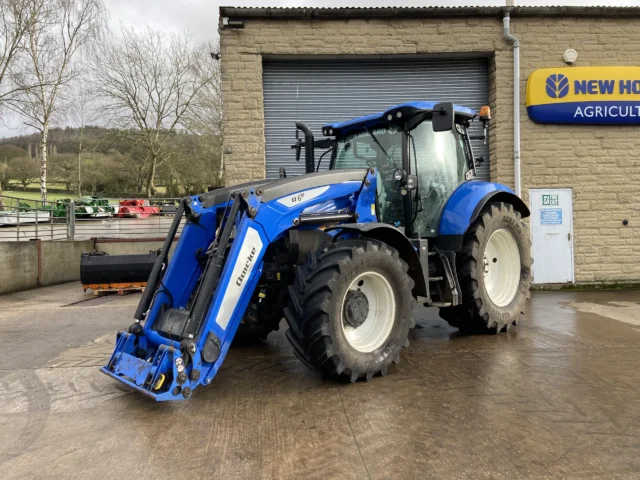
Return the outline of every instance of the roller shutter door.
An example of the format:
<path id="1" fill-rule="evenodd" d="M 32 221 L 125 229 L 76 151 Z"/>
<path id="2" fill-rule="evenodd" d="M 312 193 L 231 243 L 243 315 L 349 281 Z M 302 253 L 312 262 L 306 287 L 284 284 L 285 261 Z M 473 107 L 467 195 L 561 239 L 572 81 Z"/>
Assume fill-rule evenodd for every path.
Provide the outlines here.
<path id="1" fill-rule="evenodd" d="M 263 65 L 263 75 L 267 178 L 277 178 L 281 167 L 285 167 L 289 176 L 304 173 L 304 159 L 296 163 L 294 151 L 290 147 L 295 141 L 294 121 L 300 120 L 309 125 L 317 138 L 321 138 L 321 126 L 326 123 L 344 120 L 381 111 L 395 104 L 417 100 L 449 101 L 478 110 L 488 102 L 488 71 L 486 59 L 455 59 L 443 60 L 423 59 L 356 61 L 317 60 L 309 61 L 265 61 Z M 485 160 L 478 173 L 480 178 L 489 179 L 489 148 L 480 141 L 476 140 L 472 142 L 475 156 L 483 156 Z M 483 135 L 479 122 L 473 122 L 471 135 Z M 328 154 L 322 161 L 325 168 L 329 163 Z M 319 155 L 316 151 L 316 161 Z"/>

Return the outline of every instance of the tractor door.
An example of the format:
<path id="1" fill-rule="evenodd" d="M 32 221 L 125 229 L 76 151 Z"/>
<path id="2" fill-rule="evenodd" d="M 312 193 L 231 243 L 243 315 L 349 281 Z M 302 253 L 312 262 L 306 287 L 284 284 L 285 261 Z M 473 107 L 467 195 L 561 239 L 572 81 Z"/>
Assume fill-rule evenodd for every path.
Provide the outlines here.
<path id="1" fill-rule="evenodd" d="M 378 221 L 397 226 L 404 226 L 404 206 L 398 182 L 393 179 L 393 172 L 397 169 L 402 167 L 404 133 L 398 128 L 381 128 L 368 130 L 337 139 L 336 149 L 331 168 L 342 169 L 360 168 L 364 167 L 375 168 L 378 172 L 377 192 L 378 196 Z"/>
<path id="2" fill-rule="evenodd" d="M 470 154 L 464 133 L 464 127 L 456 124 L 454 130 L 434 133 L 430 119 L 421 123 L 410 133 L 410 172 L 418 177 L 418 188 L 412 192 L 414 219 L 412 230 L 412 234 L 418 234 L 422 237 L 433 237 L 438 235 L 438 226 L 442 210 L 450 196 L 461 183 L 465 181 L 469 165 Z"/>

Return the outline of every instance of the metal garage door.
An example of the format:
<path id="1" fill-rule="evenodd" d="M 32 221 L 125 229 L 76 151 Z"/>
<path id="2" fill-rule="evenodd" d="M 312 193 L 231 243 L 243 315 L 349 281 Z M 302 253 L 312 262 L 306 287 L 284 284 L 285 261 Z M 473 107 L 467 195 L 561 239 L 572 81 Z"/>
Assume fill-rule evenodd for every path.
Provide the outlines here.
<path id="1" fill-rule="evenodd" d="M 321 138 L 321 126 L 326 123 L 345 120 L 355 117 L 381 111 L 398 103 L 417 100 L 451 101 L 477 110 L 488 102 L 488 72 L 486 59 L 450 59 L 444 60 L 422 59 L 355 61 L 265 61 L 263 68 L 267 178 L 277 178 L 280 167 L 284 166 L 290 176 L 304 173 L 304 160 L 296 163 L 294 152 L 290 147 L 295 141 L 294 121 L 300 120 L 308 124 L 317 138 Z M 488 178 L 489 164 L 488 146 L 481 141 L 472 141 L 475 155 L 484 157 L 485 161 L 479 172 L 480 178 Z M 471 135 L 482 135 L 482 130 L 479 122 L 474 122 Z M 328 155 L 322 160 L 325 167 L 329 164 Z"/>

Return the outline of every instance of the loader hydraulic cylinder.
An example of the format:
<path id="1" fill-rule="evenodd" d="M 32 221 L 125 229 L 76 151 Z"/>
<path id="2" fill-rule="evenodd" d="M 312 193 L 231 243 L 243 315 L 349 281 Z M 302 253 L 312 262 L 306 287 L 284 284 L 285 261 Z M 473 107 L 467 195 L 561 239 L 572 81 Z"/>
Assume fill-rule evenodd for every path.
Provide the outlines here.
<path id="1" fill-rule="evenodd" d="M 147 312 L 150 306 L 161 276 L 163 272 L 163 266 L 167 264 L 168 254 L 182 219 L 184 211 L 184 198 L 179 203 L 177 210 L 170 228 L 161 250 L 160 254 L 157 258 L 151 271 L 145 290 L 135 313 L 134 318 L 138 320 L 144 320 Z"/>

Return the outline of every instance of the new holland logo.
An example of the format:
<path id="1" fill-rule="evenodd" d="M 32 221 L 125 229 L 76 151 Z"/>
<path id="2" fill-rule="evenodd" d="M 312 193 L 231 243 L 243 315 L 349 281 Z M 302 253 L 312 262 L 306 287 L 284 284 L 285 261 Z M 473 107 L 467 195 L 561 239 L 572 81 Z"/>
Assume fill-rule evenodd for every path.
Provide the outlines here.
<path id="1" fill-rule="evenodd" d="M 640 66 L 607 66 L 605 67 L 558 67 L 535 70 L 528 77 L 526 93 L 526 106 L 530 119 L 538 123 L 570 124 L 629 125 L 640 125 Z"/>
<path id="2" fill-rule="evenodd" d="M 550 74 L 546 81 L 546 92 L 549 97 L 554 98 L 562 98 L 566 96 L 569 92 L 569 82 L 568 78 L 564 75 L 560 74 Z"/>

